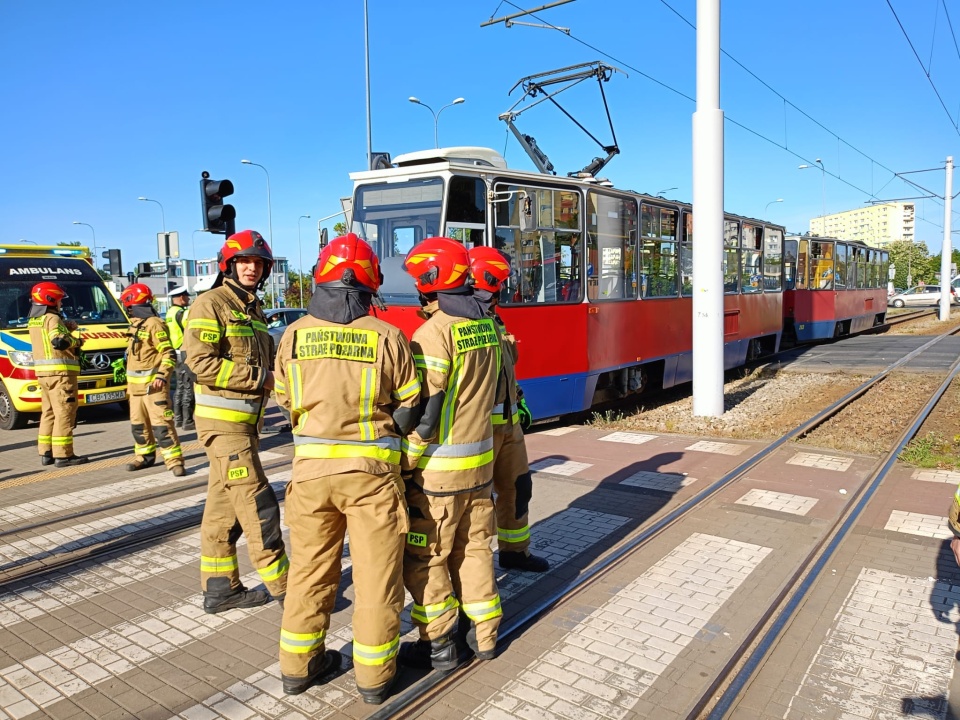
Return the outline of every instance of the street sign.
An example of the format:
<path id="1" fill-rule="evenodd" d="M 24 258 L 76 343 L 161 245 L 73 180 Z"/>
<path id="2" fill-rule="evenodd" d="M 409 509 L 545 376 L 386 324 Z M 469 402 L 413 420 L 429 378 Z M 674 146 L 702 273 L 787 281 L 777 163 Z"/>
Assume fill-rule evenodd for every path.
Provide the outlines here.
<path id="1" fill-rule="evenodd" d="M 158 256 L 161 260 L 171 257 L 179 258 L 179 240 L 177 231 L 165 232 L 157 233 L 158 249 Z"/>

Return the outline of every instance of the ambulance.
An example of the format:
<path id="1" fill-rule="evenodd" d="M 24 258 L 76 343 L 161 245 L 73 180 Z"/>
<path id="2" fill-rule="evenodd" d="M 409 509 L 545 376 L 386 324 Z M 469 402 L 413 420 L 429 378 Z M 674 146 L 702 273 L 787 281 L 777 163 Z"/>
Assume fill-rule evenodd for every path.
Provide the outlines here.
<path id="1" fill-rule="evenodd" d="M 96 270 L 88 248 L 72 246 L 0 245 L 0 429 L 9 430 L 26 427 L 28 419 L 38 419 L 41 408 L 41 390 L 33 369 L 33 357 L 28 328 L 31 288 L 40 281 L 52 281 L 62 287 L 69 297 L 62 302 L 63 317 L 78 324 L 82 340 L 78 398 L 79 407 L 127 401 L 127 397 L 123 358 L 127 343 L 128 318 Z"/>

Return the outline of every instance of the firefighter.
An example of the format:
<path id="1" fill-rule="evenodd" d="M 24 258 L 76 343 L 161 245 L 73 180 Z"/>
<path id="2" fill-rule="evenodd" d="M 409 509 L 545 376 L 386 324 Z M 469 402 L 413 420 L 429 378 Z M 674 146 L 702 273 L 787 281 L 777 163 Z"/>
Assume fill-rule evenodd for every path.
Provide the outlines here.
<path id="1" fill-rule="evenodd" d="M 37 284 L 31 290 L 31 305 L 28 324 L 34 362 L 34 368 L 41 390 L 41 414 L 38 441 L 38 449 L 42 466 L 68 467 L 88 463 L 88 457 L 74 455 L 73 433 L 76 422 L 78 379 L 80 368 L 79 354 L 82 342 L 75 322 L 62 319 L 61 303 L 68 296 L 61 287 L 52 282 L 45 281 Z"/>
<path id="2" fill-rule="evenodd" d="M 494 436 L 494 485 L 500 567 L 542 573 L 549 569 L 548 560 L 529 553 L 530 531 L 528 519 L 528 508 L 532 493 L 532 482 L 521 424 L 521 406 L 525 407 L 522 392 L 516 380 L 515 368 L 517 353 L 515 337 L 508 332 L 497 312 L 501 287 L 510 274 L 510 261 L 496 248 L 477 246 L 469 251 L 475 296 L 482 302 L 488 303 L 488 314 L 494 321 L 500 339 L 502 371 L 492 416 Z"/>
<path id="3" fill-rule="evenodd" d="M 131 429 L 135 443 L 136 460 L 126 466 L 128 471 L 136 471 L 155 465 L 157 447 L 159 448 L 167 468 L 178 478 L 185 475 L 181 446 L 173 423 L 173 412 L 169 406 L 169 387 L 176 365 L 175 353 L 168 336 L 167 327 L 152 305 L 153 293 L 147 285 L 138 282 L 128 286 L 119 297 L 131 320 L 126 358 L 126 373 L 130 406 Z"/>
<path id="4" fill-rule="evenodd" d="M 494 509 L 491 495 L 493 474 L 493 438 L 491 418 L 499 372 L 499 342 L 494 324 L 470 290 L 468 253 L 462 245 L 448 238 L 429 238 L 413 248 L 405 258 L 404 269 L 414 278 L 427 320 L 414 334 L 411 343 L 420 376 L 423 415 L 404 443 L 403 468 L 411 473 L 406 489 L 411 528 L 405 545 L 404 582 L 413 597 L 412 618 L 419 631 L 420 639 L 401 648 L 400 662 L 413 667 L 434 668 L 444 673 L 456 667 L 468 648 L 482 661 L 494 658 L 498 626 L 502 615 L 493 565 L 491 542 L 495 535 Z M 459 628 L 455 629 L 459 610 L 462 614 Z"/>
<path id="5" fill-rule="evenodd" d="M 381 283 L 379 260 L 369 245 L 353 233 L 331 241 L 321 252 L 314 276 L 316 287 L 306 316 L 293 323 L 283 335 L 276 358 L 277 401 L 290 413 L 294 431 L 295 458 L 285 503 L 291 546 L 298 548 L 291 560 L 280 638 L 280 666 L 284 694 L 299 694 L 340 666 L 340 654 L 325 648 L 325 636 L 338 591 L 345 531 L 349 533 L 355 594 L 353 622 L 353 658 L 357 687 L 365 703 L 382 704 L 395 680 L 403 600 L 402 565 L 408 522 L 400 470 L 400 441 L 418 420 L 420 385 L 410 346 L 397 328 L 369 315 L 371 302 Z"/>
<path id="6" fill-rule="evenodd" d="M 272 597 L 282 601 L 286 586 L 288 562 L 282 538 L 278 502 L 261 466 L 258 450 L 258 434 L 270 389 L 274 388 L 272 346 L 257 293 L 273 269 L 273 257 L 269 246 L 258 232 L 247 230 L 229 236 L 218 254 L 219 272 L 215 287 L 198 298 L 190 313 L 184 342 L 189 369 L 197 376 L 195 417 L 199 438 L 208 456 L 210 468 L 207 497 L 201 527 L 201 584 L 204 594 L 203 608 L 208 614 L 266 604 Z M 235 542 L 246 533 L 250 558 L 267 590 L 247 590 L 240 582 Z"/>
<path id="7" fill-rule="evenodd" d="M 182 348 L 189 312 L 190 297 L 188 287 L 182 286 L 171 291 L 168 295 L 169 305 L 165 318 L 172 347 L 177 352 L 176 383 L 173 400 L 173 408 L 176 428 L 188 431 L 195 431 L 194 414 L 194 384 L 195 380 L 186 364 L 185 352 Z"/>

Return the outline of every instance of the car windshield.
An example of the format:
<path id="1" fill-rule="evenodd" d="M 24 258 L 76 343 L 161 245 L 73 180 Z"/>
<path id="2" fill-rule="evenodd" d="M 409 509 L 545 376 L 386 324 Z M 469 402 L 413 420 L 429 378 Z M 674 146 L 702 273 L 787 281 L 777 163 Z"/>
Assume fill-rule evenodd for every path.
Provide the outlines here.
<path id="1" fill-rule="evenodd" d="M 64 289 L 68 296 L 62 303 L 63 318 L 87 324 L 127 322 L 126 318 L 113 296 L 108 293 L 96 272 L 86 261 L 73 259 L 41 260 L 17 258 L 2 258 L 0 262 L 0 328 L 26 327 L 31 303 L 30 294 L 32 287 L 41 280 L 51 280 Z M 29 275 L 24 271 L 37 270 Z"/>

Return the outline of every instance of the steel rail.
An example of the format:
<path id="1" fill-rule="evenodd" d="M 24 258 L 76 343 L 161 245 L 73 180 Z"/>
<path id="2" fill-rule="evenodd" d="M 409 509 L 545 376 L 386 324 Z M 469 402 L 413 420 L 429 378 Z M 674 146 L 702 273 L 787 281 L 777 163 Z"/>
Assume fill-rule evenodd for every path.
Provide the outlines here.
<path id="1" fill-rule="evenodd" d="M 729 661 L 687 716 L 688 720 L 701 717 L 735 668 L 739 669 L 706 716 L 706 720 L 720 720 L 726 716 L 779 638 L 812 587 L 841 543 L 848 535 L 876 492 L 883 483 L 903 449 L 916 434 L 942 396 L 960 372 L 960 357 L 951 366 L 945 379 L 928 401 L 916 414 L 885 459 L 860 487 L 832 527 L 813 548 Z M 763 627 L 767 628 L 762 638 L 754 645 Z M 779 607 L 780 612 L 771 624 L 770 619 Z"/>
<path id="2" fill-rule="evenodd" d="M 501 625 L 498 635 L 498 642 L 509 638 L 562 603 L 567 601 L 591 585 L 718 492 L 747 473 L 751 469 L 788 442 L 802 437 L 849 405 L 890 374 L 942 340 L 960 331 L 960 324 L 915 349 L 854 389 L 816 415 L 765 447 L 709 486 L 620 542 L 594 563 L 520 614 Z M 446 687 L 456 683 L 481 665 L 467 657 L 457 668 L 446 674 L 432 672 L 369 716 L 368 720 L 386 720 L 390 718 L 413 717 Z M 956 363 L 960 369 L 960 358 Z"/>

